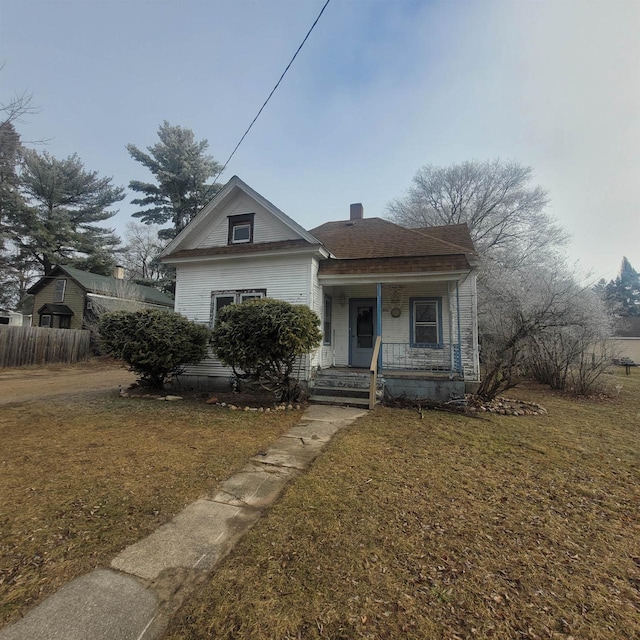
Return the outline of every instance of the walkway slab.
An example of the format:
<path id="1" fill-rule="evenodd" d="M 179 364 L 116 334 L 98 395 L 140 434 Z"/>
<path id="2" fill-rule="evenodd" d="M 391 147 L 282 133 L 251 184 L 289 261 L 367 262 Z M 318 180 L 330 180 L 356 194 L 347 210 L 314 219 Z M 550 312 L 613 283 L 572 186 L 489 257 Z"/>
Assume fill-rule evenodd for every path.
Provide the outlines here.
<path id="1" fill-rule="evenodd" d="M 311 404 L 305 411 L 304 416 L 304 420 L 312 420 L 329 422 L 340 421 L 347 421 L 347 424 L 356 419 L 367 414 L 368 410 L 359 408 Z"/>
<path id="2" fill-rule="evenodd" d="M 155 580 L 165 569 L 211 569 L 228 551 L 259 517 L 260 511 L 223 504 L 206 499 L 201 499 L 189 505 L 172 520 L 141 541 L 124 549 L 111 563 L 112 568 L 149 580 Z"/>
<path id="3" fill-rule="evenodd" d="M 290 429 L 283 437 L 298 438 L 306 442 L 319 441 L 325 443 L 329 442 L 336 432 L 348 424 L 348 421 L 330 422 L 315 420 L 314 421 L 302 422 Z"/>
<path id="4" fill-rule="evenodd" d="M 264 453 L 253 457 L 251 460 L 265 464 L 292 468 L 302 470 L 306 469 L 322 450 L 325 443 L 319 440 L 306 440 L 302 438 L 293 438 L 282 436 L 275 441 Z"/>
<path id="5" fill-rule="evenodd" d="M 0 640 L 140 640 L 156 614 L 157 601 L 155 595 L 134 578 L 109 570 L 101 569 L 73 580 L 47 599 L 18 622 L 0 631 Z"/>
<path id="6" fill-rule="evenodd" d="M 296 469 L 287 467 L 278 467 L 254 463 L 249 463 L 235 475 L 223 482 L 220 486 L 220 490 L 212 497 L 213 501 L 235 506 L 248 506 L 256 508 L 264 508 L 270 506 L 278 496 L 286 484 L 299 473 Z"/>

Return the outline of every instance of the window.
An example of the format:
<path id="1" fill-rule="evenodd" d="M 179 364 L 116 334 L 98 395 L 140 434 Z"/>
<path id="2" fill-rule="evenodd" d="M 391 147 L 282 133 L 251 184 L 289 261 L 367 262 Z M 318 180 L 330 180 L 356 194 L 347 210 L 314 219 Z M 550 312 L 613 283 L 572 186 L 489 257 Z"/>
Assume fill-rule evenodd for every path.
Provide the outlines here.
<path id="1" fill-rule="evenodd" d="M 69 329 L 70 327 L 71 316 L 66 315 L 63 315 L 59 316 L 59 328 L 64 329 Z"/>
<path id="2" fill-rule="evenodd" d="M 53 302 L 56 303 L 61 303 L 64 301 L 64 297 L 66 288 L 66 279 L 57 279 L 55 282 L 55 288 Z"/>
<path id="3" fill-rule="evenodd" d="M 442 336 L 441 329 L 442 321 L 441 298 L 411 298 L 411 345 L 415 347 L 434 345 L 440 345 L 442 342 Z"/>
<path id="4" fill-rule="evenodd" d="M 39 326 L 42 327 L 49 327 L 49 329 L 52 325 L 52 316 L 49 314 L 44 314 L 40 316 L 40 322 Z"/>
<path id="5" fill-rule="evenodd" d="M 252 214 L 247 214 L 232 216 L 228 216 L 229 223 L 228 244 L 232 244 L 253 243 L 254 218 L 255 214 L 251 213 Z"/>
<path id="6" fill-rule="evenodd" d="M 323 345 L 331 345 L 332 341 L 332 299 L 330 296 L 326 295 L 324 299 L 324 330 Z"/>
<path id="7" fill-rule="evenodd" d="M 224 307 L 230 304 L 238 304 L 250 300 L 266 297 L 266 289 L 248 289 L 242 290 L 216 291 L 212 292 L 210 327 L 213 328 L 215 324 L 215 320 L 220 310 Z"/>

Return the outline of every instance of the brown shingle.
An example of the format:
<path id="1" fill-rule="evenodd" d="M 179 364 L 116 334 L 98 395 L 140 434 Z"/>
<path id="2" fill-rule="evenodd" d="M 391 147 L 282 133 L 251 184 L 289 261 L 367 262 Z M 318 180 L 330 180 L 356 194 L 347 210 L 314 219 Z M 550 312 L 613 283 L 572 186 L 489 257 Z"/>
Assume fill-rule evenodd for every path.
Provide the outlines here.
<path id="1" fill-rule="evenodd" d="M 436 256 L 461 254 L 475 252 L 466 225 L 454 225 L 453 228 L 443 227 L 415 230 L 405 228 L 380 218 L 370 218 L 361 220 L 332 222 L 326 223 L 310 231 L 312 235 L 322 242 L 327 249 L 339 259 L 360 259 L 411 256 Z M 457 243 L 452 242 L 457 239 Z"/>
<path id="2" fill-rule="evenodd" d="M 319 275 L 372 274 L 398 273 L 442 272 L 449 271 L 464 271 L 470 269 L 469 263 L 464 255 L 437 256 L 399 257 L 352 259 L 343 260 L 329 259 L 320 261 L 319 268 Z"/>

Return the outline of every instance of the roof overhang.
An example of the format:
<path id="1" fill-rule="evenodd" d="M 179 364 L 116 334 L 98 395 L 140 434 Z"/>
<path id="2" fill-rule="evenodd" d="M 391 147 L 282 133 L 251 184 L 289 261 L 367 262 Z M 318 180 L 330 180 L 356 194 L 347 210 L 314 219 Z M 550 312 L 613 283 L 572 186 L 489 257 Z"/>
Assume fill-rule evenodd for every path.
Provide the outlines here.
<path id="1" fill-rule="evenodd" d="M 73 316 L 74 312 L 67 305 L 51 303 L 46 303 L 38 310 L 37 314 L 45 314 L 67 316 Z"/>
<path id="2" fill-rule="evenodd" d="M 323 285 L 331 286 L 359 284 L 393 284 L 413 282 L 442 282 L 446 281 L 459 282 L 463 281 L 469 275 L 470 271 L 467 270 L 463 271 L 425 272 L 415 272 L 376 274 L 336 274 L 318 275 L 319 282 Z"/>
<path id="3" fill-rule="evenodd" d="M 329 254 L 323 246 L 317 245 L 306 247 L 300 247 L 272 250 L 274 249 L 256 250 L 249 252 L 225 253 L 213 253 L 209 254 L 201 253 L 195 253 L 191 255 L 186 254 L 178 256 L 170 256 L 162 257 L 161 261 L 167 264 L 176 265 L 192 263 L 214 262 L 244 260 L 259 258 L 266 258 L 299 255 L 309 255 L 310 257 L 327 258 Z"/>

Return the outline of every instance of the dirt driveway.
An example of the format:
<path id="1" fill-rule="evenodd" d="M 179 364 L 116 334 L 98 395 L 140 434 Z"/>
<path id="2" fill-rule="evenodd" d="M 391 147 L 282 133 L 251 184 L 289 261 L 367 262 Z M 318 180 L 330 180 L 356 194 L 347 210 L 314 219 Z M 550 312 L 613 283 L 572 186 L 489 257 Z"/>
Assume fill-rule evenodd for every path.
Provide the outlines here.
<path id="1" fill-rule="evenodd" d="M 96 359 L 89 362 L 72 365 L 55 365 L 22 367 L 13 369 L 0 369 L 0 405 L 18 402 L 24 402 L 45 397 L 57 396 L 118 388 L 119 385 L 126 386 L 135 381 L 135 375 L 121 366 L 105 360 Z"/>

